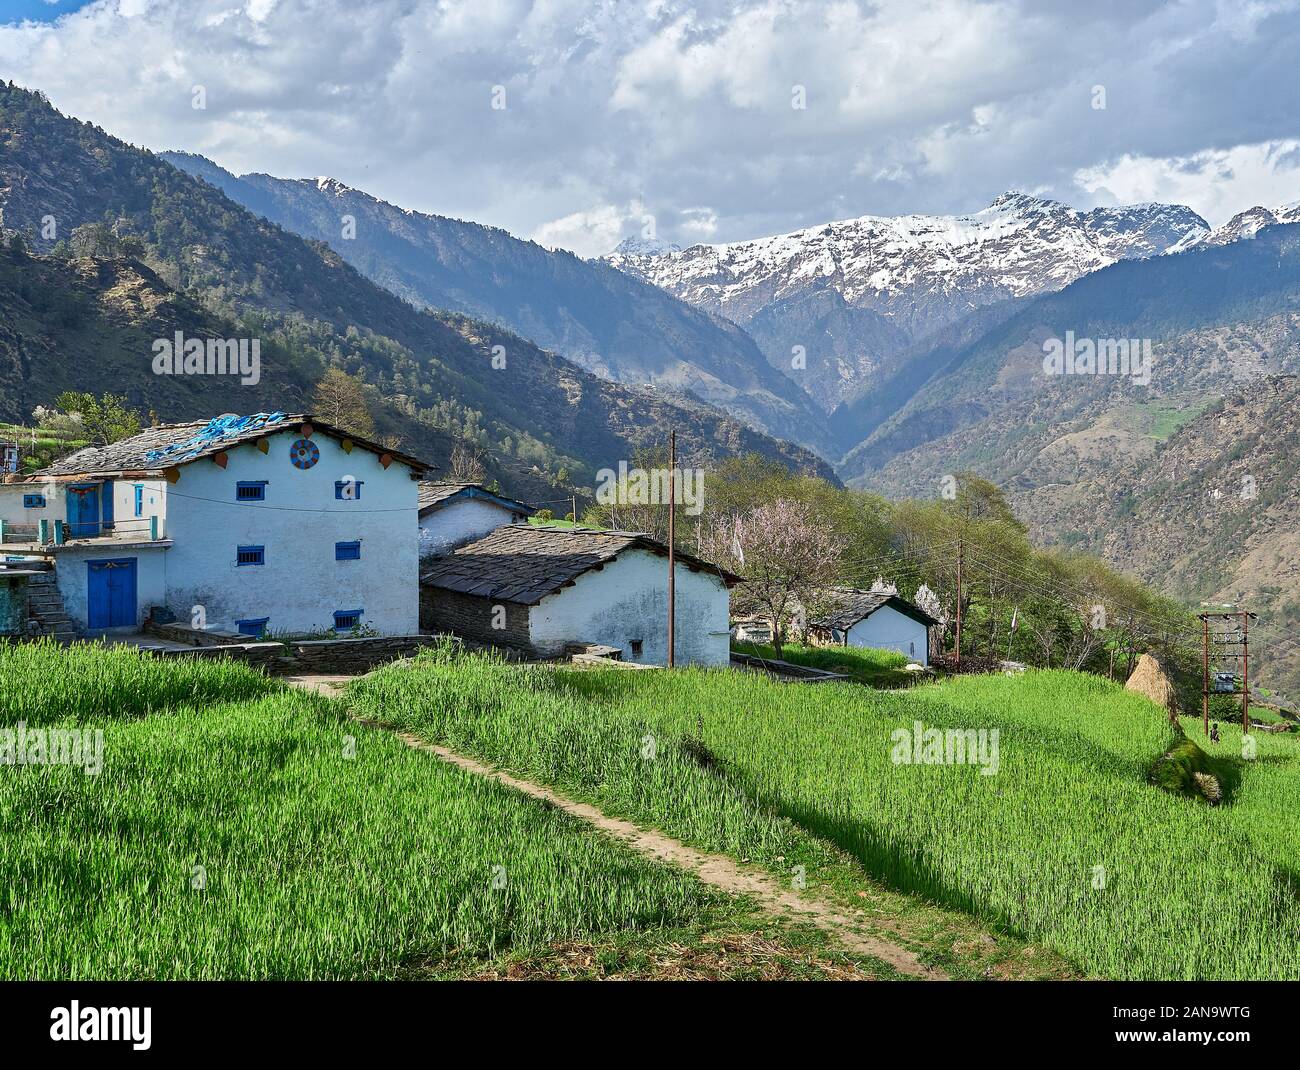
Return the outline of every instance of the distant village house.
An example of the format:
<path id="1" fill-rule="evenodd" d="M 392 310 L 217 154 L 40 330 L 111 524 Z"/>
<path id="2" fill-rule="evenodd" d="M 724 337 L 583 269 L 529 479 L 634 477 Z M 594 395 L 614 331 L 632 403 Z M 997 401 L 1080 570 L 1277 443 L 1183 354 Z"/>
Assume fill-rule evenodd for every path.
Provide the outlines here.
<path id="1" fill-rule="evenodd" d="M 871 590 L 837 587 L 830 590 L 828 600 L 831 608 L 809 622 L 809 637 L 815 643 L 894 650 L 923 666 L 929 665 L 929 633 L 940 621 L 888 588 Z"/>
<path id="2" fill-rule="evenodd" d="M 421 558 L 448 552 L 466 543 L 477 539 L 502 526 L 524 521 L 535 512 L 530 506 L 471 483 L 443 481 L 428 481 L 419 483 L 419 552 Z"/>

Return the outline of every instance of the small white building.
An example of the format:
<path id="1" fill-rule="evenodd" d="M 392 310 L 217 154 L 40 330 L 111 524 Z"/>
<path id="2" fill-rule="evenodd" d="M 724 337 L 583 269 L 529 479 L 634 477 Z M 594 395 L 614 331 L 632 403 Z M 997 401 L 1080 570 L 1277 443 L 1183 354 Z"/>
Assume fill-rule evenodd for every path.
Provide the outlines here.
<path id="1" fill-rule="evenodd" d="M 832 608 L 809 623 L 809 635 L 821 643 L 897 651 L 923 667 L 929 664 L 929 629 L 940 622 L 917 606 L 887 589 L 863 590 L 841 587 L 830 590 L 828 599 Z"/>
<path id="2" fill-rule="evenodd" d="M 421 558 L 447 553 L 464 544 L 475 540 L 502 526 L 525 521 L 535 512 L 530 506 L 493 492 L 478 484 L 446 481 L 426 481 L 419 484 L 419 553 Z"/>
<path id="3" fill-rule="evenodd" d="M 550 528 L 521 524 L 499 528 L 483 538 L 421 564 L 421 626 L 428 631 L 444 631 L 540 657 L 559 657 L 572 645 L 600 645 L 619 649 L 622 660 L 651 665 L 667 664 L 667 548 L 640 533 Z M 677 553 L 675 579 L 676 611 L 675 662 L 679 665 L 725 666 L 729 664 L 729 591 L 739 578 L 691 555 Z"/>
<path id="4" fill-rule="evenodd" d="M 5 554 L 51 561 L 66 613 L 87 634 L 135 630 L 155 610 L 185 624 L 248 634 L 347 632 L 364 626 L 386 635 L 418 632 L 418 555 L 414 539 L 419 481 L 427 466 L 418 460 L 301 415 L 274 413 L 158 427 L 105 447 L 80 450 L 21 483 L 0 486 Z"/>

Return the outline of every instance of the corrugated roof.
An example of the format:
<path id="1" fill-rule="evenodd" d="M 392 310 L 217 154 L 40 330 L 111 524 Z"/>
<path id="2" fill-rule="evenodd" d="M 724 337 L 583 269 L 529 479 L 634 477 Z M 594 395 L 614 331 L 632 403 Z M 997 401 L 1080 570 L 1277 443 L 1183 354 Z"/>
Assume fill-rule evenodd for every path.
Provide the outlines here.
<path id="1" fill-rule="evenodd" d="M 209 420 L 153 427 L 107 446 L 82 449 L 31 475 L 27 481 L 38 482 L 46 479 L 73 476 L 112 476 L 127 472 L 160 472 L 302 424 L 310 424 L 313 430 L 341 440 L 348 439 L 361 448 L 379 454 L 390 454 L 395 460 L 422 471 L 432 466 L 410 455 L 389 449 L 317 420 L 307 414 L 287 414 L 279 412 L 243 417 L 228 415 Z"/>
<path id="2" fill-rule="evenodd" d="M 818 618 L 810 621 L 812 627 L 844 632 L 886 604 L 928 626 L 940 623 L 914 604 L 893 593 L 877 591 L 868 591 L 844 587 L 831 588 L 830 594 L 833 607 Z"/>
<path id="3" fill-rule="evenodd" d="M 606 565 L 627 549 L 636 548 L 667 556 L 667 548 L 642 533 L 549 528 L 517 523 L 499 528 L 480 539 L 430 561 L 421 578 L 421 584 L 502 602 L 535 605 L 546 596 L 573 583 L 580 575 Z M 705 561 L 680 552 L 675 556 L 684 567 L 717 574 L 729 588 L 740 578 Z"/>

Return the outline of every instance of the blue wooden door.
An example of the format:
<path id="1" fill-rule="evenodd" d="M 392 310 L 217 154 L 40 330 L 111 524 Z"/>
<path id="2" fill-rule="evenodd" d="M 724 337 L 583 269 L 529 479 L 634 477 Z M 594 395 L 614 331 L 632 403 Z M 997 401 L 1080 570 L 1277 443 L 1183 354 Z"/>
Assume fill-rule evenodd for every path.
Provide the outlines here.
<path id="1" fill-rule="evenodd" d="M 73 538 L 87 538 L 97 536 L 100 530 L 100 504 L 98 484 L 70 485 L 67 490 L 67 507 L 68 537 Z"/>
<path id="2" fill-rule="evenodd" d="M 137 591 L 136 558 L 88 562 L 88 601 L 87 624 L 89 629 L 97 629 L 132 626 L 137 623 Z"/>

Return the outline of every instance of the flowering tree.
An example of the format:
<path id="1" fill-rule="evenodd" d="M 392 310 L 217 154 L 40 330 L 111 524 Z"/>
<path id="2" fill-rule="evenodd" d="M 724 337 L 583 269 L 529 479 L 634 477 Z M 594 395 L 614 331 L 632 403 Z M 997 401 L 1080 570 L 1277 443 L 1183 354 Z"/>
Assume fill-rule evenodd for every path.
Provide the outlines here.
<path id="1" fill-rule="evenodd" d="M 798 608 L 811 609 L 838 577 L 844 543 L 818 522 L 811 507 L 802 502 L 780 498 L 714 522 L 704 530 L 700 544 L 704 556 L 743 577 L 746 582 L 736 590 L 736 605 L 770 621 L 776 654 L 781 652 L 784 625 Z"/>

